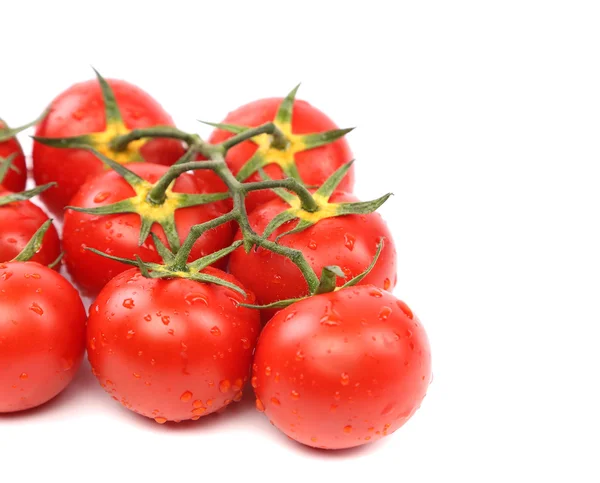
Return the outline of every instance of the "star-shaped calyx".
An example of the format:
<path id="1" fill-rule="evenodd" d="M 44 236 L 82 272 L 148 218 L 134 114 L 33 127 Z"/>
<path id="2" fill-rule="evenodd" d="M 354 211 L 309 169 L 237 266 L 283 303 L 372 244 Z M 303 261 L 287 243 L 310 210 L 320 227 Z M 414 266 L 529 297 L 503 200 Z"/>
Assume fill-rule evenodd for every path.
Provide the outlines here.
<path id="1" fill-rule="evenodd" d="M 103 257 L 133 266 L 138 268 L 144 277 L 156 279 L 177 278 L 183 278 L 206 283 L 211 283 L 227 287 L 246 297 L 245 291 L 238 286 L 214 275 L 202 271 L 220 259 L 228 255 L 242 245 L 242 241 L 236 241 L 230 246 L 189 263 L 186 262 L 193 244 L 206 230 L 206 223 L 193 227 L 180 250 L 175 254 L 169 250 L 155 234 L 151 234 L 158 253 L 163 260 L 163 264 L 144 262 L 138 256 L 133 260 L 113 256 L 92 248 L 85 249 Z"/>
<path id="2" fill-rule="evenodd" d="M 45 184 L 32 189 L 16 193 L 11 193 L 0 197 L 0 206 L 2 206 L 15 202 L 28 200 L 36 196 L 57 184 L 58 183 L 52 182 L 51 183 Z M 17 155 L 15 152 L 6 158 L 0 158 L 0 185 L 1 185 L 9 169 L 16 169 L 11 165 Z"/>
<path id="3" fill-rule="evenodd" d="M 35 141 L 55 148 L 80 148 L 84 147 L 91 148 L 121 164 L 132 162 L 143 162 L 144 160 L 140 152 L 141 147 L 146 143 L 148 139 L 141 139 L 130 142 L 120 150 L 113 149 L 111 143 L 114 139 L 132 132 L 125 125 L 113 90 L 105 79 L 94 69 L 97 78 L 99 83 L 104 104 L 106 124 L 103 131 L 76 136 L 60 138 L 33 137 Z"/>
<path id="4" fill-rule="evenodd" d="M 259 147 L 254 154 L 242 167 L 235 177 L 242 182 L 262 167 L 271 164 L 277 164 L 286 176 L 302 181 L 296 164 L 295 155 L 300 152 L 319 147 L 333 142 L 350 132 L 353 128 L 333 130 L 319 133 L 301 134 L 293 134 L 292 129 L 292 120 L 294 103 L 299 84 L 284 98 L 279 107 L 273 122 L 278 131 L 274 134 L 260 134 L 250 139 Z M 252 127 L 244 126 L 229 124 L 204 122 L 206 124 L 236 134 L 242 133 Z"/>
<path id="5" fill-rule="evenodd" d="M 183 166 L 194 155 L 193 151 L 189 151 L 162 176 L 156 183 L 152 184 L 124 166 L 97 151 L 90 149 L 105 163 L 123 178 L 135 192 L 134 196 L 111 204 L 90 208 L 67 206 L 67 209 L 94 215 L 103 215 L 129 213 L 137 213 L 141 219 L 141 224 L 139 238 L 139 245 L 143 244 L 148 236 L 154 223 L 158 224 L 163 228 L 171 250 L 176 251 L 181 247 L 175 224 L 175 213 L 177 209 L 201 205 L 229 198 L 229 193 L 191 194 L 173 192 L 173 186 L 177 178 L 190 168 Z M 89 149 L 84 146 L 76 146 L 84 148 Z"/>
<path id="6" fill-rule="evenodd" d="M 360 274 L 338 287 L 336 283 L 338 277 L 345 279 L 346 276 L 340 267 L 336 265 L 332 265 L 323 267 L 319 283 L 315 290 L 308 295 L 303 297 L 280 300 L 266 305 L 244 304 L 239 305 L 245 307 L 255 309 L 281 309 L 314 295 L 333 292 L 357 285 L 361 281 L 372 271 L 376 264 L 383 248 L 385 240 L 383 237 L 378 244 L 376 252 L 369 266 Z"/>
<path id="7" fill-rule="evenodd" d="M 353 161 L 339 167 L 312 196 L 318 208 L 313 211 L 308 211 L 302 208 L 301 200 L 297 195 L 280 188 L 273 189 L 290 207 L 273 218 L 266 228 L 262 236 L 266 239 L 278 228 L 285 223 L 294 220 L 298 220 L 296 226 L 291 230 L 281 234 L 276 238 L 276 242 L 282 237 L 294 233 L 299 233 L 323 219 L 346 215 L 362 215 L 374 212 L 393 194 L 389 193 L 375 200 L 363 202 L 349 202 L 333 203 L 329 201 L 333 193 L 352 165 Z M 265 173 L 261 171 L 261 176 L 266 177 Z"/>

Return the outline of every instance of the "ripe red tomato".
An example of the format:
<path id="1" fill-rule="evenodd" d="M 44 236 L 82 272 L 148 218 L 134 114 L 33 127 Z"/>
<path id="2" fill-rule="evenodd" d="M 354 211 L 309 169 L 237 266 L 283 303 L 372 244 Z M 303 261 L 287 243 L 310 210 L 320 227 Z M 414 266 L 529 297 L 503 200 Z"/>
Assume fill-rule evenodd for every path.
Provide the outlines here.
<path id="1" fill-rule="evenodd" d="M 431 361 L 429 343 L 423 327 L 407 306 L 388 292 L 369 285 L 352 287 L 302 300 L 281 311 L 266 325 L 259 339 L 254 360 L 252 382 L 257 398 L 257 408 L 265 413 L 274 425 L 290 437 L 309 446 L 331 449 L 347 448 L 371 442 L 392 433 L 404 424 L 420 406 L 431 380 Z"/>
<path id="2" fill-rule="evenodd" d="M 338 265 L 346 275 L 346 280 L 338 279 L 338 286 L 362 273 L 369 265 L 375 256 L 380 238 L 385 237 L 384 247 L 375 266 L 361 283 L 366 284 L 373 284 L 386 290 L 392 290 L 396 283 L 396 252 L 391 234 L 378 212 L 365 215 L 348 215 L 323 219 L 300 233 L 283 236 L 278 243 L 301 251 L 317 275 L 319 277 L 324 266 Z M 308 287 L 302 273 L 289 259 L 262 248 L 246 252 L 241 248 L 231 253 L 229 261 L 229 271 L 256 295 L 257 303 L 264 305 L 280 300 L 304 296 L 308 294 Z M 271 220 L 290 206 L 282 200 L 276 199 L 255 209 L 249 216 L 250 225 L 258 234 L 262 234 Z M 347 193 L 335 192 L 329 200 L 333 203 L 358 201 L 356 197 Z M 297 222 L 293 221 L 280 226 L 269 238 L 274 239 L 279 235 L 292 229 Z M 274 315 L 275 310 L 262 310 L 262 316 L 265 321 Z M 235 239 L 241 239 L 242 235 L 238 230 Z"/>
<path id="3" fill-rule="evenodd" d="M 11 165 L 17 170 L 9 169 L 4 180 L 2 181 L 2 185 L 8 190 L 15 192 L 19 192 L 25 189 L 27 177 L 27 170 L 24 155 L 20 144 L 16 137 L 12 137 L 3 141 L 0 139 L 0 162 L 3 158 L 7 158 L 12 155 L 16 155 Z M 2 130 L 8 127 L 2 120 L 0 120 L 0 138 L 2 137 Z"/>
<path id="4" fill-rule="evenodd" d="M 88 251 L 86 247 L 94 248 L 110 255 L 133 260 L 137 254 L 143 261 L 159 263 L 161 259 L 150 236 L 140 247 L 138 243 L 141 225 L 141 217 L 136 213 L 116 214 L 98 216 L 67 210 L 65 215 L 63 235 L 66 265 L 75 282 L 88 292 L 95 295 L 116 275 L 128 269 L 126 265 L 116 261 L 102 258 Z M 72 200 L 72 206 L 91 208 L 110 204 L 135 196 L 134 189 L 119 175 L 113 171 L 109 171 L 87 181 Z M 215 218 L 226 212 L 227 208 L 221 201 L 207 204 L 175 210 L 175 223 L 180 240 L 183 241 L 193 226 Z M 233 237 L 233 229 L 231 224 L 225 224 L 207 232 L 197 241 L 189 258 L 194 260 L 230 245 Z M 177 178 L 172 191 L 179 193 L 202 193 L 211 192 L 212 186 L 200 186 L 193 176 L 186 173 Z M 128 166 L 131 170 L 149 182 L 154 183 L 169 169 L 165 166 L 146 163 L 139 163 Z M 152 230 L 166 245 L 167 240 L 162 227 L 155 223 Z M 226 266 L 226 259 L 218 261 L 217 266 Z"/>
<path id="5" fill-rule="evenodd" d="M 96 149 L 122 164 L 137 161 L 169 165 L 173 164 L 184 152 L 181 142 L 171 139 L 154 139 L 146 141 L 142 140 L 131 143 L 126 151 L 117 153 L 109 148 L 108 143 L 114 137 L 133 129 L 161 125 L 173 125 L 172 119 L 153 98 L 136 86 L 120 80 L 108 80 L 108 84 L 112 87 L 122 118 L 122 123 L 107 122 L 104 102 L 99 82 L 95 79 L 73 85 L 53 100 L 50 112 L 38 126 L 36 132 L 37 137 L 62 138 L 95 133 Z M 75 194 L 80 186 L 90 177 L 103 172 L 106 168 L 95 155 L 85 150 L 77 149 L 61 149 L 47 146 L 35 141 L 33 151 L 33 173 L 37 185 L 54 181 L 58 182 L 58 187 L 41 195 L 42 199 L 53 212 L 60 213 Z"/>
<path id="6" fill-rule="evenodd" d="M 12 260 L 22 251 L 34 234 L 48 219 L 47 215 L 37 206 L 27 200 L 11 202 L 0 206 L 0 249 L 0 263 Z M 40 250 L 30 260 L 46 266 L 54 262 L 60 254 L 61 250 L 59 237 L 56 229 L 53 224 L 45 234 Z M 5 190 L 0 185 L 0 199 L 13 193 Z"/>
<path id="7" fill-rule="evenodd" d="M 85 346 L 85 332 L 86 314 L 78 293 L 60 274 L 35 262 L 10 262 L 0 264 L 0 350 L 0 413 L 24 410 L 41 405 L 56 396 L 71 382 L 82 360 Z"/>
<path id="8" fill-rule="evenodd" d="M 237 306 L 242 301 L 253 303 L 254 297 L 249 293 L 246 299 L 230 288 L 178 278 L 166 279 L 145 279 L 137 269 L 130 269 L 116 277 L 106 285 L 91 308 L 87 336 L 88 356 L 95 374 L 104 389 L 125 407 L 160 423 L 193 419 L 209 414 L 241 398 L 242 389 L 249 377 L 253 351 L 260 328 L 258 311 Z M 221 278 L 228 282 L 240 285 L 231 275 L 209 267 L 203 272 Z"/>
<path id="9" fill-rule="evenodd" d="M 319 186 L 338 168 L 352 160 L 352 154 L 346 139 L 342 137 L 331 143 L 312 149 L 296 152 L 294 158 L 298 171 L 304 183 L 309 186 Z M 282 102 L 283 98 L 268 98 L 255 101 L 245 105 L 228 114 L 222 123 L 254 127 L 273 121 Z M 291 132 L 295 134 L 318 133 L 338 129 L 337 125 L 323 113 L 305 101 L 295 100 L 293 107 Z M 251 141 L 247 141 L 233 147 L 227 152 L 226 161 L 233 174 L 237 174 L 243 166 L 253 155 L 257 149 L 257 144 Z M 246 199 L 246 207 L 249 212 L 259 205 L 271 200 L 276 197 L 270 190 L 251 192 Z M 217 128 L 210 137 L 209 142 L 215 144 L 220 143 L 233 136 L 233 133 Z M 268 164 L 263 169 L 272 179 L 281 179 L 286 177 L 278 164 Z M 352 191 L 354 183 L 354 172 L 352 168 L 338 187 L 340 191 Z M 244 181 L 261 181 L 260 173 L 256 172 Z"/>

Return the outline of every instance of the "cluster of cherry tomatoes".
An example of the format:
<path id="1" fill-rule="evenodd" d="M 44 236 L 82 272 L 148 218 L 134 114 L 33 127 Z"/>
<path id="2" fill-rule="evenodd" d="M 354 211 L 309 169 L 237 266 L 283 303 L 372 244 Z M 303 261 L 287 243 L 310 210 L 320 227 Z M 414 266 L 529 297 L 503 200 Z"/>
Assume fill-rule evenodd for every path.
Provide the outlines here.
<path id="1" fill-rule="evenodd" d="M 304 101 L 295 100 L 296 89 L 286 97 L 254 101 L 230 113 L 211 135 L 207 143 L 221 148 L 228 171 L 249 189 L 243 189 L 247 230 L 226 217 L 233 205 L 227 183 L 212 170 L 200 169 L 170 175 L 187 153 L 185 136 L 169 136 L 172 119 L 151 96 L 128 82 L 98 78 L 72 86 L 53 100 L 36 128 L 32 160 L 36 188 L 24 192 L 28 171 L 15 129 L 0 126 L 0 414 L 40 406 L 61 392 L 72 381 L 86 350 L 93 372 L 106 392 L 125 407 L 160 423 L 196 420 L 240 400 L 250 384 L 256 396 L 256 408 L 289 437 L 310 446 L 332 449 L 351 447 L 379 439 L 401 427 L 421 404 L 431 379 L 430 349 L 424 329 L 407 305 L 390 294 L 396 283 L 396 252 L 390 232 L 373 205 L 362 203 L 352 194 L 354 179 L 351 151 L 344 134 L 326 115 Z M 258 182 L 289 177 L 299 180 L 314 197 L 315 211 L 306 211 L 292 191 L 259 188 Z M 319 277 L 326 272 L 339 275 L 337 289 L 313 291 L 297 264 L 299 258 Z M 182 268 L 157 276 L 160 266 L 171 263 L 198 226 L 222 218 L 224 222 L 191 239 Z M 292 258 L 263 246 L 242 246 L 248 229 L 296 255 Z M 265 123 L 274 123 L 280 137 L 265 133 L 234 143 L 236 134 Z M 29 200 L 37 194 L 54 217 L 63 218 L 62 241 L 43 210 Z M 59 274 L 61 251 L 73 285 Z M 87 315 L 79 293 L 95 298 Z M 44 238 L 32 250 L 30 241 L 36 233 Z M 191 162 L 207 162 L 200 153 Z M 285 309 L 276 302 L 292 300 Z M 271 305 L 265 310 L 252 305 Z M 194 277 L 188 268 L 198 268 Z"/>

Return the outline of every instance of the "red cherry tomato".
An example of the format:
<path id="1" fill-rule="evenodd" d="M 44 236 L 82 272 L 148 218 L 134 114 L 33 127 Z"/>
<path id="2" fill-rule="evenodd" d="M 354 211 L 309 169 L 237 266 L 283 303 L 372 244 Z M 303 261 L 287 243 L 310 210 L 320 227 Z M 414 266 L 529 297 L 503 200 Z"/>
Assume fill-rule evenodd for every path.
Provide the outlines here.
<path id="1" fill-rule="evenodd" d="M 300 176 L 305 184 L 311 186 L 319 186 L 338 168 L 352 160 L 352 154 L 345 138 L 340 138 L 334 142 L 320 147 L 295 153 L 295 159 Z M 266 98 L 249 103 L 228 114 L 223 123 L 254 127 L 273 121 L 283 98 Z M 291 126 L 293 134 L 302 134 L 323 132 L 338 129 L 337 125 L 323 113 L 305 101 L 297 100 L 294 103 Z M 257 149 L 257 145 L 249 140 L 233 147 L 227 152 L 226 161 L 233 174 L 237 174 L 245 163 L 250 159 Z M 273 199 L 277 196 L 269 190 L 251 192 L 246 199 L 246 206 L 249 213 L 257 206 Z M 218 129 L 210 135 L 209 142 L 215 144 L 220 143 L 233 136 L 230 132 Z M 280 167 L 276 164 L 269 164 L 262 169 L 273 179 L 281 179 L 285 177 Z M 340 191 L 351 191 L 354 184 L 354 172 L 352 168 L 338 187 Z M 253 173 L 246 181 L 261 181 L 260 173 Z"/>
<path id="2" fill-rule="evenodd" d="M 391 294 L 372 286 L 356 286 L 312 297 L 296 303 L 279 312 L 265 327 L 259 339 L 254 360 L 252 381 L 257 397 L 257 408 L 263 411 L 275 426 L 291 438 L 309 446 L 331 449 L 348 448 L 374 441 L 392 433 L 404 424 L 420 406 L 431 380 L 431 364 L 429 343 L 423 327 L 407 306 Z"/>
<path id="3" fill-rule="evenodd" d="M 338 265 L 346 275 L 346 279 L 338 279 L 338 286 L 363 272 L 374 258 L 380 238 L 385 237 L 384 247 L 374 268 L 363 280 L 364 284 L 373 284 L 386 290 L 392 290 L 396 283 L 396 252 L 392 236 L 381 216 L 377 212 L 366 215 L 348 215 L 323 219 L 300 233 L 284 236 L 278 241 L 281 245 L 300 250 L 319 277 L 324 266 Z M 241 248 L 230 254 L 229 271 L 246 286 L 255 293 L 258 303 L 264 305 L 280 300 L 300 297 L 308 294 L 308 287 L 302 273 L 289 259 L 262 248 L 247 253 Z M 271 220 L 290 206 L 282 200 L 276 199 L 255 209 L 249 216 L 250 225 L 258 234 L 262 234 Z M 331 196 L 330 202 L 357 202 L 357 198 L 350 194 L 337 192 Z M 280 234 L 290 230 L 295 226 L 296 222 L 288 222 L 276 230 L 269 238 L 273 240 Z M 263 310 L 263 320 L 268 320 L 277 311 L 271 310 Z M 242 235 L 239 231 L 234 239 L 241 239 Z"/>
<path id="4" fill-rule="evenodd" d="M 15 153 L 16 155 L 11 165 L 16 169 L 9 169 L 4 180 L 2 181 L 2 185 L 8 190 L 15 192 L 23 191 L 25 187 L 27 178 L 27 171 L 25 159 L 21 145 L 15 136 L 4 141 L 0 142 L 0 159 L 7 158 Z M 0 135 L 2 130 L 8 126 L 0 119 Z"/>
<path id="5" fill-rule="evenodd" d="M 75 282 L 88 292 L 95 295 L 116 275 L 128 269 L 126 265 L 119 262 L 103 258 L 86 250 L 86 247 L 94 248 L 108 254 L 123 258 L 134 259 L 137 254 L 143 261 L 159 263 L 161 259 L 150 236 L 140 247 L 138 242 L 141 225 L 141 217 L 135 213 L 107 215 L 98 216 L 67 210 L 65 215 L 63 235 L 66 265 Z M 72 206 L 85 207 L 89 208 L 111 204 L 132 197 L 135 193 L 132 187 L 114 171 L 108 171 L 86 182 L 72 200 Z M 223 203 L 216 202 L 203 205 L 179 209 L 175 210 L 175 223 L 180 240 L 183 241 L 193 226 L 207 221 L 222 215 L 227 209 Z M 233 229 L 231 224 L 225 224 L 207 232 L 197 241 L 192 250 L 189 260 L 194 260 L 230 245 L 233 237 Z M 131 170 L 149 182 L 154 183 L 167 171 L 168 167 L 146 163 L 139 163 L 128 166 Z M 173 192 L 188 193 L 203 193 L 211 190 L 211 186 L 199 186 L 191 175 L 183 174 L 176 181 L 173 187 Z M 155 223 L 152 230 L 167 245 L 167 241 L 162 227 Z M 218 261 L 217 266 L 225 266 L 226 259 Z"/>
<path id="6" fill-rule="evenodd" d="M 112 88 L 125 126 L 115 126 L 107 125 L 104 103 L 99 83 L 96 79 L 72 85 L 51 103 L 51 111 L 37 127 L 36 137 L 62 138 L 94 133 L 106 133 L 106 143 L 116 134 L 122 134 L 129 130 L 159 125 L 173 125 L 172 119 L 153 98 L 136 86 L 120 80 L 107 80 Z M 102 162 L 93 154 L 85 150 L 77 149 L 62 149 L 51 147 L 35 142 L 33 152 L 33 173 L 37 185 L 54 181 L 58 182 L 58 187 L 41 195 L 42 199 L 53 212 L 59 213 L 75 194 L 80 186 L 90 177 L 101 173 L 106 169 Z M 171 139 L 153 139 L 151 140 L 132 143 L 127 151 L 120 153 L 110 152 L 108 145 L 97 147 L 106 154 L 121 163 L 140 161 L 168 165 L 173 164 L 184 152 L 181 142 Z"/>
<path id="7" fill-rule="evenodd" d="M 0 264 L 0 413 L 24 410 L 41 405 L 56 396 L 71 382 L 82 360 L 85 346 L 85 330 L 86 314 L 78 293 L 63 277 L 54 271 L 35 262 L 10 262 Z"/>
<path id="8" fill-rule="evenodd" d="M 47 215 L 37 206 L 27 200 L 22 200 L 0 206 L 0 262 L 5 262 L 14 259 L 25 247 L 34 234 L 48 219 Z M 59 257 L 61 250 L 59 237 L 55 227 L 52 224 L 44 236 L 42 245 L 39 251 L 30 260 L 47 266 L 53 262 Z M 14 193 L 4 190 L 0 185 L 0 198 Z"/>
<path id="9" fill-rule="evenodd" d="M 115 399 L 129 409 L 160 422 L 195 419 L 213 412 L 241 398 L 243 387 L 248 380 L 254 347 L 260 328 L 258 311 L 237 306 L 239 302 L 255 300 L 250 293 L 246 299 L 230 288 L 183 279 L 145 279 L 137 269 L 130 269 L 116 277 L 106 285 L 91 308 L 87 336 L 88 356 L 95 374 L 104 389 Z M 217 269 L 207 268 L 204 272 L 240 286 L 233 277 Z"/>

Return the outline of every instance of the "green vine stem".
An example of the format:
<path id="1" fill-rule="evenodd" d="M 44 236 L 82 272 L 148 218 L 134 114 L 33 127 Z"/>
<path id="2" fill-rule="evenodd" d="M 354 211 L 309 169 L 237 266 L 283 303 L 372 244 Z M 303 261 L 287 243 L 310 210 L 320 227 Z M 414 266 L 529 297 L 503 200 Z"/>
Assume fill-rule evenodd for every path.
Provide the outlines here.
<path id="1" fill-rule="evenodd" d="M 244 198 L 252 191 L 271 189 L 277 191 L 282 197 L 285 193 L 298 200 L 297 212 L 317 213 L 321 210 L 332 211 L 319 197 L 322 193 L 317 191 L 314 196 L 296 175 L 283 179 L 265 179 L 261 181 L 244 183 L 231 172 L 225 161 L 227 151 L 238 144 L 265 134 L 271 137 L 273 146 L 279 149 L 286 149 L 287 140 L 274 121 L 255 127 L 235 127 L 235 134 L 222 143 L 214 145 L 207 143 L 195 134 L 191 134 L 169 126 L 160 126 L 133 130 L 111 140 L 110 146 L 113 151 L 126 150 L 129 143 L 139 140 L 157 137 L 179 139 L 187 145 L 186 154 L 148 191 L 147 202 L 159 204 L 163 203 L 166 189 L 179 176 L 188 171 L 206 169 L 213 171 L 225 184 L 233 201 L 233 209 L 222 216 L 193 227 L 185 241 L 171 253 L 163 246 L 156 248 L 164 253 L 165 265 L 147 264 L 140 260 L 123 262 L 138 266 L 145 273 L 152 273 L 152 277 L 179 276 L 201 277 L 197 269 L 209 262 L 203 262 L 196 266 L 187 262 L 189 255 L 194 244 L 204 233 L 223 224 L 236 221 L 243 236 L 243 242 L 238 242 L 214 255 L 220 257 L 242 245 L 247 252 L 257 246 L 288 258 L 303 274 L 311 295 L 326 290 L 333 290 L 335 286 L 335 276 L 340 273 L 336 266 L 324 270 L 324 279 L 320 280 L 300 250 L 289 248 L 256 233 L 249 224 Z M 330 194 L 349 168 L 349 164 L 338 171 L 334 178 L 322 188 Z M 326 135 L 327 139 L 321 139 L 315 146 L 335 140 L 350 130 L 346 130 Z M 125 168 L 103 157 L 104 162 L 121 171 Z M 198 154 L 206 157 L 207 161 L 193 161 Z M 338 215 L 364 211 L 362 206 L 356 209 Z M 257 164 L 257 171 L 262 167 Z"/>

